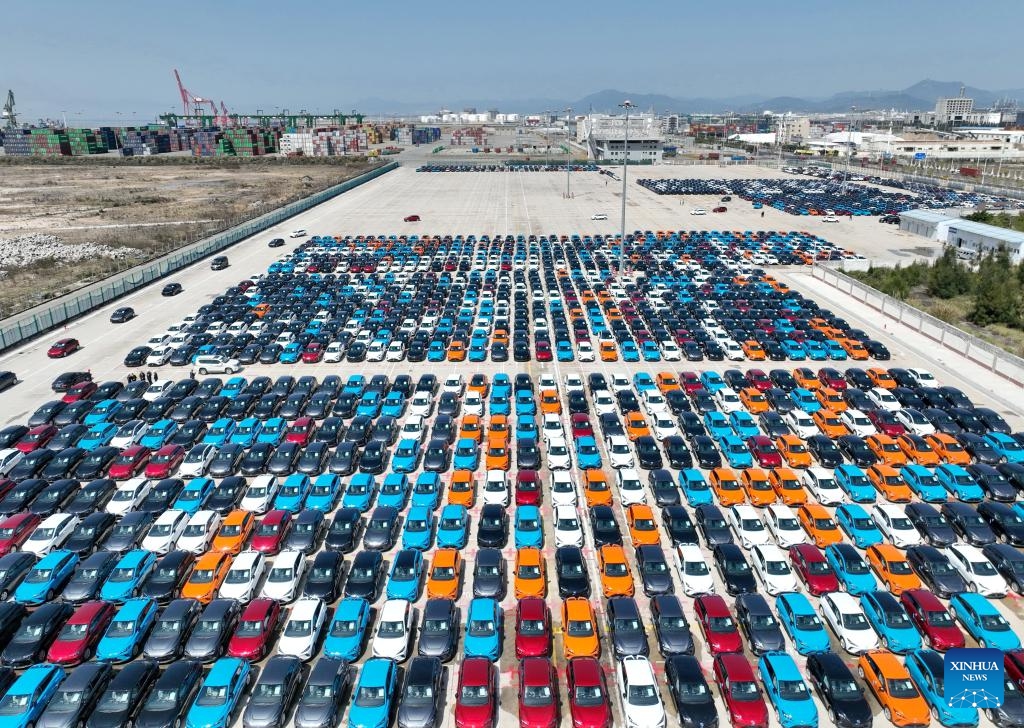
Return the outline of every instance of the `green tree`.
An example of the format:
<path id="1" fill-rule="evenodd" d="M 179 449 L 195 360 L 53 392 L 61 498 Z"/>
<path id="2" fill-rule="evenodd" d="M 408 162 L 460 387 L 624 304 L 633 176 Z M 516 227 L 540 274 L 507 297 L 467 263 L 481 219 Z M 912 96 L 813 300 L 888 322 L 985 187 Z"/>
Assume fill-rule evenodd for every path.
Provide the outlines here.
<path id="1" fill-rule="evenodd" d="M 970 321 L 982 326 L 998 323 L 1016 327 L 1020 327 L 1022 303 L 1020 282 L 1013 272 L 1013 268 L 1006 253 L 1002 251 L 994 255 L 987 255 L 980 262 L 974 288 L 974 305 L 968 317 Z"/>
<path id="2" fill-rule="evenodd" d="M 957 260 L 955 250 L 948 246 L 942 254 L 929 269 L 927 283 L 927 290 L 930 295 L 943 299 L 947 299 L 967 293 L 971 287 L 971 272 Z"/>

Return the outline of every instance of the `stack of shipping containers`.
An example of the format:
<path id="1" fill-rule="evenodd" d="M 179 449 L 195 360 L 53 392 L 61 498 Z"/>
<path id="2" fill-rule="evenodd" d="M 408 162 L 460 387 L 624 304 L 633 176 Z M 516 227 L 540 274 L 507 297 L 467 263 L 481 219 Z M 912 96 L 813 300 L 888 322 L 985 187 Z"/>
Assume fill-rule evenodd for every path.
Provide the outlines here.
<path id="1" fill-rule="evenodd" d="M 103 137 L 98 135 L 91 129 L 70 128 L 66 131 L 72 156 L 81 156 L 106 153 L 108 149 Z"/>
<path id="2" fill-rule="evenodd" d="M 4 145 L 6 156 L 31 156 L 32 150 L 30 132 L 27 130 L 6 130 L 4 138 Z"/>

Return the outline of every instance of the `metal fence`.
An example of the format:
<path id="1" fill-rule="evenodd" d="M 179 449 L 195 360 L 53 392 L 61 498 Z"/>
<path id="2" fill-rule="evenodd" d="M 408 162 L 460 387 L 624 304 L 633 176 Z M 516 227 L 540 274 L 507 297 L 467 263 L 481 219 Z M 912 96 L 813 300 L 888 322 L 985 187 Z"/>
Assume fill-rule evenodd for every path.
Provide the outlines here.
<path id="1" fill-rule="evenodd" d="M 821 265 L 814 265 L 811 272 L 814 277 L 846 293 L 887 317 L 903 324 L 934 341 L 941 346 L 985 367 L 994 373 L 1018 385 L 1024 385 L 1024 360 L 903 302 L 898 300 L 832 268 Z"/>
<path id="2" fill-rule="evenodd" d="M 0 322 L 0 352 L 8 349 L 24 341 L 61 325 L 79 316 L 223 249 L 382 175 L 398 167 L 397 162 L 391 162 L 366 173 L 250 220 L 244 223 L 157 258 L 25 311 Z"/>

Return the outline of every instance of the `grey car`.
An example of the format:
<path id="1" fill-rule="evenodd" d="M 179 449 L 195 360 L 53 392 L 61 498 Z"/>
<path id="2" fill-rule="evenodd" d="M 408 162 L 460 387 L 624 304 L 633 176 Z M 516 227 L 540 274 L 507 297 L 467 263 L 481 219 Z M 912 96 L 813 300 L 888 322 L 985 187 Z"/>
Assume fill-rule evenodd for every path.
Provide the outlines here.
<path id="1" fill-rule="evenodd" d="M 383 551 L 389 550 L 394 545 L 398 528 L 398 512 L 396 508 L 389 506 L 378 506 L 373 511 L 364 533 L 363 540 L 364 548 Z"/>
<path id="2" fill-rule="evenodd" d="M 738 623 L 754 653 L 760 655 L 770 651 L 786 649 L 785 642 L 780 626 L 766 600 L 760 594 L 749 593 L 739 595 L 735 601 L 735 605 Z"/>
<path id="3" fill-rule="evenodd" d="M 416 657 L 411 662 L 405 673 L 405 679 L 398 707 L 398 728 L 432 728 L 437 724 L 441 714 L 445 679 L 445 669 L 438 657 Z"/>
<path id="4" fill-rule="evenodd" d="M 694 644 L 693 637 L 690 627 L 678 598 L 669 594 L 657 595 L 651 599 L 651 617 L 655 627 L 661 654 L 665 656 L 684 654 L 692 655 L 694 651 Z"/>
<path id="5" fill-rule="evenodd" d="M 139 659 L 128 663 L 111 680 L 86 724 L 87 728 L 120 728 L 133 722 L 151 688 L 159 675 L 159 667 L 155 661 Z"/>
<path id="6" fill-rule="evenodd" d="M 616 597 L 608 600 L 607 605 L 608 620 L 610 627 L 610 637 L 616 658 L 620 658 L 630 655 L 648 656 L 649 652 L 647 637 L 637 605 L 633 598 L 627 597 Z"/>
<path id="7" fill-rule="evenodd" d="M 240 607 L 238 602 L 232 599 L 215 599 L 206 606 L 185 645 L 184 652 L 187 657 L 205 662 L 212 662 L 221 656 L 234 630 L 240 614 Z"/>
<path id="8" fill-rule="evenodd" d="M 505 559 L 500 550 L 492 548 L 483 548 L 478 551 L 475 561 L 473 572 L 473 596 L 480 598 L 493 598 L 499 600 L 503 598 L 507 587 L 507 579 Z"/>
<path id="9" fill-rule="evenodd" d="M 34 554 L 22 551 L 15 551 L 0 557 L 0 601 L 6 601 L 10 595 L 14 593 L 18 586 L 35 564 L 37 560 Z"/>
<path id="10" fill-rule="evenodd" d="M 97 551 L 79 563 L 72 577 L 64 589 L 61 596 L 66 601 L 74 604 L 84 602 L 96 598 L 102 585 L 112 571 L 119 560 L 119 554 L 109 551 Z"/>
<path id="11" fill-rule="evenodd" d="M 178 660 L 169 665 L 157 681 L 137 717 L 136 724 L 137 728 L 172 728 L 178 723 L 197 693 L 203 677 L 202 665 L 196 660 Z"/>
<path id="12" fill-rule="evenodd" d="M 454 656 L 457 645 L 459 627 L 458 622 L 458 610 L 453 601 L 446 599 L 428 599 L 422 611 L 422 624 L 420 630 L 418 645 L 418 655 L 424 657 L 435 657 L 446 662 Z"/>
<path id="13" fill-rule="evenodd" d="M 243 727 L 248 728 L 267 728 L 287 724 L 288 715 L 298 696 L 302 680 L 302 662 L 298 657 L 283 655 L 276 655 L 267 662 L 254 686 L 243 714 Z"/>
<path id="14" fill-rule="evenodd" d="M 35 725 L 39 728 L 73 728 L 79 725 L 91 714 L 108 683 L 115 673 L 111 664 L 104 662 L 86 662 L 71 670 L 60 685 Z"/>
<path id="15" fill-rule="evenodd" d="M 170 602 L 159 615 L 145 643 L 143 651 L 144 655 L 159 662 L 168 662 L 179 658 L 202 610 L 200 603 L 194 599 L 177 599 Z"/>
<path id="16" fill-rule="evenodd" d="M 323 656 L 316 664 L 307 681 L 294 715 L 295 728 L 317 728 L 336 725 L 345 707 L 352 680 L 352 671 L 347 661 Z"/>

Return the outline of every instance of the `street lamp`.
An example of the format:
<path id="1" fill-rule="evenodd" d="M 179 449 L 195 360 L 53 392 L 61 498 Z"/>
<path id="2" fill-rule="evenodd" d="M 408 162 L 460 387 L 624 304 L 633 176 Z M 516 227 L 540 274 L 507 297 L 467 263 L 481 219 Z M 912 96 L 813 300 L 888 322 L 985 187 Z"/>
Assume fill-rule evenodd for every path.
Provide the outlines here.
<path id="1" fill-rule="evenodd" d="M 625 235 L 627 178 L 628 154 L 629 154 L 628 145 L 629 138 L 628 129 L 629 110 L 636 106 L 628 99 L 618 105 L 625 110 L 625 113 L 622 182 L 621 218 L 620 239 L 620 248 L 618 270 L 618 275 L 621 275 L 623 270 L 624 252 L 626 239 Z"/>
<path id="2" fill-rule="evenodd" d="M 570 186 L 571 152 L 571 144 L 569 124 L 571 115 L 573 110 L 572 107 L 568 107 L 563 111 L 567 114 L 566 123 L 566 134 L 567 138 L 566 143 L 567 153 L 566 172 L 567 170 L 566 187 L 566 198 L 570 199 Z"/>

